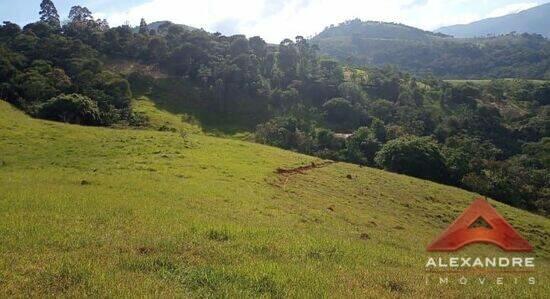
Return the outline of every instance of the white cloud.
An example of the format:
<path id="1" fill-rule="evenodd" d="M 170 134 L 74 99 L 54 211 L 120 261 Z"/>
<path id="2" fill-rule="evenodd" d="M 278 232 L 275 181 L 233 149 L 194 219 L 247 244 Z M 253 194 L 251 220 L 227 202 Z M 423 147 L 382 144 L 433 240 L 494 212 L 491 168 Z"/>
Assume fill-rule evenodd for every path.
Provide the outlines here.
<path id="1" fill-rule="evenodd" d="M 530 2 L 526 2 L 528 3 L 520 3 L 510 4 L 500 8 L 496 9 L 490 13 L 489 13 L 488 17 L 491 18 L 498 17 L 510 14 L 517 13 L 524 10 L 534 7 L 538 5 L 538 3 Z"/>
<path id="2" fill-rule="evenodd" d="M 110 13 L 100 12 L 95 15 L 107 18 L 111 25 L 119 25 L 128 22 L 135 26 L 143 16 L 148 22 L 166 20 L 212 31 L 219 31 L 225 34 L 243 33 L 249 36 L 259 35 L 271 42 L 278 42 L 285 38 L 292 38 L 297 35 L 310 36 L 322 31 L 324 27 L 357 17 L 366 20 L 389 21 L 399 22 L 429 30 L 435 29 L 441 26 L 474 21 L 486 17 L 487 7 L 490 3 L 495 8 L 495 0 L 388 0 L 382 1 L 372 0 L 201 0 L 152 0 L 121 12 Z M 533 3 L 524 3 L 522 7 L 527 7 Z"/>
<path id="3" fill-rule="evenodd" d="M 410 1 L 388 0 L 383 4 L 378 1 L 357 1 L 343 0 L 339 1 L 317 0 L 238 0 L 231 1 L 217 0 L 182 1 L 162 0 L 153 0 L 123 12 L 96 14 L 106 17 L 112 25 L 119 25 L 128 22 L 132 24 L 137 24 L 142 16 L 148 21 L 167 20 L 213 31 L 225 28 L 229 26 L 235 31 L 249 35 L 260 35 L 270 41 L 279 41 L 287 37 L 293 38 L 297 33 L 305 36 L 320 32 L 326 26 L 332 23 L 341 22 L 354 17 L 362 17 L 366 19 L 394 20 L 392 13 L 399 10 L 401 3 Z M 228 34 L 234 32 L 222 32 Z"/>

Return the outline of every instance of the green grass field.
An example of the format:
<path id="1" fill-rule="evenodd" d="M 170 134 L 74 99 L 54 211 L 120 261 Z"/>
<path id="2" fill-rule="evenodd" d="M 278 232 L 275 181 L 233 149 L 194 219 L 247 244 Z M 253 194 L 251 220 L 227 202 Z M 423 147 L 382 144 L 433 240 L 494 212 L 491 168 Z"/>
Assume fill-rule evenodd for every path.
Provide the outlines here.
<path id="1" fill-rule="evenodd" d="M 531 286 L 522 280 L 527 274 L 503 274 L 505 279 L 521 278 L 518 284 L 495 285 L 496 274 L 488 274 L 487 285 L 450 283 L 446 285 L 425 282 L 426 247 L 477 195 L 462 190 L 409 177 L 343 163 L 336 163 L 295 174 L 276 174 L 276 168 L 290 168 L 318 162 L 316 158 L 242 141 L 204 136 L 194 125 L 178 124 L 181 118 L 156 109 L 148 101 L 138 101 L 135 108 L 150 115 L 155 126 L 168 123 L 176 132 L 84 127 L 32 119 L 0 100 L 0 296 L 127 297 L 316 297 L 482 297 L 490 294 L 494 297 L 548 297 L 550 290 L 548 266 L 550 239 L 550 221 L 546 218 L 490 201 L 535 247 L 537 285 Z M 507 255 L 494 246 L 476 245 L 461 251 L 459 255 Z M 449 274 L 450 280 L 460 278 L 459 274 Z"/>

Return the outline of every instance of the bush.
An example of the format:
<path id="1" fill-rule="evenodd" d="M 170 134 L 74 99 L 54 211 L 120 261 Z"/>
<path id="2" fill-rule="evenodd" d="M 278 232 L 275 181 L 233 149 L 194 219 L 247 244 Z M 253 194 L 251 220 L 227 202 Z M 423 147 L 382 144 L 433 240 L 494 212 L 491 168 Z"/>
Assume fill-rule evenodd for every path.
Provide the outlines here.
<path id="1" fill-rule="evenodd" d="M 66 95 L 62 94 L 49 100 L 39 107 L 38 115 L 43 118 L 53 120 L 61 121 L 76 124 L 97 125 L 102 123 L 98 106 L 96 102 L 85 96 L 78 94 L 72 94 Z"/>
<path id="2" fill-rule="evenodd" d="M 430 137 L 424 137 L 408 136 L 392 140 L 385 144 L 377 154 L 375 160 L 378 165 L 387 170 L 409 175 L 421 178 L 439 181 L 446 181 L 447 175 L 444 159 L 436 143 Z"/>
<path id="3" fill-rule="evenodd" d="M 362 127 L 355 131 L 353 135 L 346 140 L 346 156 L 347 160 L 353 163 L 372 165 L 376 154 L 380 149 L 381 144 L 374 135 L 374 134 L 368 127 Z"/>
<path id="4" fill-rule="evenodd" d="M 106 83 L 106 87 L 105 89 L 106 93 L 110 96 L 110 102 L 115 108 L 121 109 L 128 108 L 130 104 L 132 96 L 130 86 L 127 80 L 120 78 L 113 78 Z"/>
<path id="5" fill-rule="evenodd" d="M 313 145 L 313 139 L 311 135 L 312 128 L 308 124 L 293 117 L 281 117 L 279 118 L 275 118 L 263 124 L 257 126 L 255 134 L 258 142 L 292 150 L 296 150 L 305 153 L 310 153 Z"/>

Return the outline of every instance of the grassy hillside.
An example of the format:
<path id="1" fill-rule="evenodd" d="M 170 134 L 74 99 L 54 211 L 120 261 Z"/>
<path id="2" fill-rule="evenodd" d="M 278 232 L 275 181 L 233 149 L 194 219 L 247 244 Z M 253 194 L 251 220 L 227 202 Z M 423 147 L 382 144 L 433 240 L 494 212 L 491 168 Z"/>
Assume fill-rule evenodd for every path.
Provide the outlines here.
<path id="1" fill-rule="evenodd" d="M 198 124 L 198 121 L 193 118 L 193 117 L 186 114 L 175 114 L 158 108 L 151 100 L 146 97 L 141 97 L 134 100 L 132 106 L 135 112 L 146 116 L 148 120 L 148 127 L 151 129 L 155 129 L 161 131 L 168 131 L 184 133 L 201 133 L 201 129 Z"/>
<path id="2" fill-rule="evenodd" d="M 322 162 L 310 157 L 251 143 L 204 136 L 184 124 L 171 133 L 152 130 L 120 130 L 77 126 L 32 119 L 0 100 L 0 296 L 159 296 L 331 297 L 366 296 L 442 297 L 477 296 L 490 290 L 495 296 L 524 296 L 543 297 L 550 292 L 548 268 L 550 220 L 491 201 L 536 248 L 538 286 L 508 283 L 500 286 L 471 284 L 467 286 L 424 284 L 425 247 L 477 196 L 462 190 L 404 176 L 342 163 L 335 163 L 296 172 L 275 171 Z M 480 245 L 467 248 L 461 254 L 504 254 L 494 247 Z M 156 123 L 177 122 L 176 118 L 149 106 L 144 113 L 156 113 Z"/>

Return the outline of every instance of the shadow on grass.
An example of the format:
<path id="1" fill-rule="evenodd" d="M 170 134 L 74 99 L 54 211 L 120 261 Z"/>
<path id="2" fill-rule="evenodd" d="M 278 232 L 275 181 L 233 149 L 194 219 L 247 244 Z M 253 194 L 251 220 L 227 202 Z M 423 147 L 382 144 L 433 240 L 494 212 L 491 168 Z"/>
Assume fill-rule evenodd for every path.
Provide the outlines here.
<path id="1" fill-rule="evenodd" d="M 254 109 L 248 109 L 241 104 L 219 103 L 217 106 L 213 101 L 203 97 L 199 89 L 190 83 L 174 78 L 157 79 L 151 89 L 147 91 L 134 91 L 134 97 L 147 96 L 154 104 L 158 109 L 166 111 L 173 114 L 186 114 L 197 120 L 198 124 L 205 133 L 216 135 L 234 135 L 238 133 L 249 132 L 253 132 L 258 124 L 267 121 L 266 111 L 255 112 Z M 237 113 L 228 111 L 237 110 L 245 111 Z"/>

